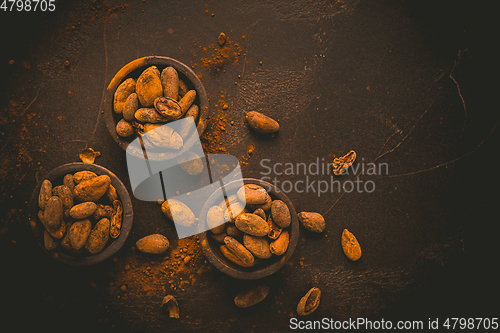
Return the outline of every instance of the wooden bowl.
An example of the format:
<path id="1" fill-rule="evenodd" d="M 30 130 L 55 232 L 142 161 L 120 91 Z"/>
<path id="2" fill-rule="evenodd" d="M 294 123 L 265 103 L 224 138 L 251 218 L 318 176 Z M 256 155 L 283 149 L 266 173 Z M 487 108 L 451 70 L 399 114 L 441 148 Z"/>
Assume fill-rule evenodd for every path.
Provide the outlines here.
<path id="1" fill-rule="evenodd" d="M 258 264 L 252 267 L 242 267 L 231 262 L 221 253 L 219 248 L 221 244 L 208 235 L 212 231 L 203 232 L 199 234 L 200 242 L 203 250 L 206 256 L 211 263 L 222 272 L 235 278 L 248 280 L 253 279 L 259 279 L 271 275 L 277 271 L 289 260 L 293 253 L 297 244 L 299 235 L 299 224 L 296 211 L 292 203 L 284 193 L 272 184 L 258 179 L 247 178 L 243 180 L 245 184 L 255 184 L 261 186 L 267 190 L 273 200 L 282 200 L 288 207 L 291 217 L 291 223 L 288 229 L 290 236 L 289 245 L 287 251 L 281 256 L 277 256 L 273 255 L 271 258 L 263 260 Z M 218 204 L 222 195 L 222 189 L 219 189 L 210 196 L 202 209 L 199 219 L 199 226 L 200 230 L 206 230 L 206 218 L 208 210 L 214 205 Z M 224 187 L 226 191 L 234 191 L 241 185 L 241 181 L 233 181 Z"/>
<path id="2" fill-rule="evenodd" d="M 175 158 L 191 148 L 198 139 L 196 136 L 201 136 L 207 123 L 209 102 L 205 89 L 199 77 L 185 64 L 169 57 L 157 56 L 149 56 L 136 59 L 127 64 L 118 71 L 109 84 L 104 99 L 104 117 L 107 128 L 115 141 L 127 152 L 139 158 L 143 158 L 143 152 L 139 145 L 132 145 L 128 151 L 129 144 L 138 137 L 135 135 L 125 138 L 120 136 L 116 133 L 116 125 L 123 116 L 114 112 L 114 95 L 117 88 L 123 81 L 129 78 L 133 78 L 137 80 L 141 73 L 150 66 L 156 66 L 160 72 L 166 67 L 171 66 L 177 70 L 180 79 L 186 83 L 188 88 L 196 91 L 196 97 L 194 104 L 199 105 L 199 114 L 195 121 L 197 128 L 185 141 L 182 149 L 175 151 L 161 154 L 148 152 L 148 159 L 155 160 L 166 160 Z"/>

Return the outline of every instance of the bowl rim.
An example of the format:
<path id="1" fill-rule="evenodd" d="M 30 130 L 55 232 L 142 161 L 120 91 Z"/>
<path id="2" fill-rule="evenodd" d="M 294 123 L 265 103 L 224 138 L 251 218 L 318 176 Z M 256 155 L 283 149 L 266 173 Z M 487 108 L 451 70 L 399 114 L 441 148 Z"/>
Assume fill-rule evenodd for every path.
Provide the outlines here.
<path id="1" fill-rule="evenodd" d="M 262 186 L 277 198 L 285 203 L 289 209 L 291 217 L 290 230 L 290 237 L 288 249 L 280 259 L 272 264 L 250 272 L 237 269 L 235 264 L 230 263 L 228 260 L 222 259 L 212 249 L 207 234 L 209 231 L 199 233 L 200 243 L 205 255 L 212 264 L 222 272 L 232 277 L 245 280 L 250 280 L 264 278 L 278 271 L 291 257 L 297 245 L 299 236 L 299 224 L 296 211 L 291 201 L 284 192 L 272 184 L 262 180 L 253 178 L 245 178 L 233 181 L 224 185 L 223 188 L 228 189 L 239 187 L 243 179 L 243 184 L 254 184 Z M 214 204 L 215 197 L 221 189 L 219 189 L 212 194 L 205 203 L 200 213 L 198 225 L 201 231 L 206 223 L 206 216 L 210 207 Z"/>
<path id="2" fill-rule="evenodd" d="M 175 158 L 187 150 L 191 148 L 196 141 L 196 135 L 201 136 L 206 128 L 209 106 L 208 97 L 203 84 L 200 79 L 190 67 L 183 63 L 173 58 L 162 56 L 147 56 L 133 60 L 122 67 L 111 80 L 104 95 L 103 108 L 102 110 L 105 122 L 109 132 L 115 141 L 124 150 L 139 158 L 143 158 L 143 150 L 134 148 L 128 151 L 127 150 L 131 142 L 125 138 L 120 137 L 116 132 L 116 123 L 114 119 L 114 112 L 113 108 L 114 94 L 119 85 L 130 73 L 139 68 L 143 67 L 156 65 L 161 66 L 171 66 L 185 75 L 194 86 L 200 101 L 198 121 L 197 128 L 185 142 L 183 148 L 176 152 L 158 154 L 160 153 L 148 152 L 148 159 L 155 160 L 166 160 Z"/>
<path id="3" fill-rule="evenodd" d="M 57 167 L 46 174 L 37 185 L 33 191 L 29 205 L 29 214 L 28 223 L 34 237 L 41 249 L 51 257 L 63 263 L 78 266 L 87 266 L 96 264 L 110 257 L 119 251 L 125 242 L 129 235 L 132 227 L 133 219 L 133 211 L 131 199 L 128 190 L 117 176 L 106 168 L 99 165 L 80 162 L 71 162 Z M 97 254 L 84 256 L 76 255 L 69 255 L 66 251 L 62 252 L 55 250 L 51 251 L 47 251 L 43 243 L 43 226 L 38 219 L 38 196 L 43 180 L 47 179 L 52 182 L 58 178 L 69 173 L 73 173 L 84 170 L 92 171 L 99 175 L 108 175 L 111 179 L 111 183 L 115 188 L 122 203 L 123 207 L 123 215 L 122 226 L 120 234 L 110 245 Z"/>

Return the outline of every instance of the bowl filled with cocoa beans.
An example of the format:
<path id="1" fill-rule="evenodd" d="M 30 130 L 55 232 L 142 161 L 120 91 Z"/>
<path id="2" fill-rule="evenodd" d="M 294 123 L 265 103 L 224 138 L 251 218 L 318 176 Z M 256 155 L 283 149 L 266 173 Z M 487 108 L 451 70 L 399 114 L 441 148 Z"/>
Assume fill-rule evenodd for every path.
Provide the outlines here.
<path id="1" fill-rule="evenodd" d="M 208 115 L 208 98 L 204 87 L 199 77 L 185 64 L 172 58 L 160 56 L 148 56 L 133 60 L 120 69 L 109 83 L 104 99 L 104 107 L 103 111 L 107 127 L 113 138 L 128 153 L 140 158 L 143 158 L 143 150 L 148 150 L 148 159 L 157 160 L 173 159 L 191 148 L 199 139 L 205 128 Z M 194 122 L 191 127 L 170 126 L 180 120 L 187 120 L 190 116 Z M 160 154 L 155 149 L 162 150 Z"/>
<path id="2" fill-rule="evenodd" d="M 267 182 L 257 179 L 245 178 L 243 187 L 240 180 L 229 183 L 211 195 L 202 209 L 199 219 L 200 230 L 210 230 L 199 234 L 201 246 L 208 260 L 221 271 L 230 276 L 241 279 L 259 279 L 275 273 L 289 260 L 294 251 L 298 241 L 299 233 L 299 224 L 296 211 L 292 203 L 286 195 L 275 186 Z M 232 193 L 221 201 L 222 193 Z"/>
<path id="3" fill-rule="evenodd" d="M 30 202 L 29 225 L 37 242 L 44 251 L 53 258 L 67 264 L 83 266 L 96 264 L 112 256 L 122 247 L 130 232 L 132 226 L 133 214 L 132 204 L 128 191 L 121 181 L 111 172 L 102 166 L 86 163 L 70 163 L 58 167 L 49 172 L 34 190 Z"/>

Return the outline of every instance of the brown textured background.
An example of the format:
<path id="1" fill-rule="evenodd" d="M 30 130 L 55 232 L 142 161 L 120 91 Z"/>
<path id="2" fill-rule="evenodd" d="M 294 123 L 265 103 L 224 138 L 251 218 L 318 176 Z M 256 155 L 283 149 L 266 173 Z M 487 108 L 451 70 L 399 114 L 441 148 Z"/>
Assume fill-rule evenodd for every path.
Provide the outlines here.
<path id="1" fill-rule="evenodd" d="M 461 1 L 432 2 L 392 1 L 152 1 L 58 1 L 54 13 L 0 13 L 2 49 L 0 56 L 0 256 L 3 310 L 0 325 L 76 331 L 156 332 L 165 331 L 286 331 L 299 299 L 314 285 L 323 291 L 320 308 L 307 319 L 333 318 L 340 320 L 358 317 L 413 320 L 433 318 L 498 316 L 494 228 L 498 221 L 498 174 L 493 162 L 498 151 L 498 107 L 492 103 L 495 93 L 488 77 L 496 77 L 490 57 L 490 43 L 494 44 L 493 23 L 487 16 L 493 9 Z M 266 157 L 275 162 L 310 162 L 355 150 L 359 161 L 389 164 L 389 175 L 360 177 L 377 183 L 375 193 L 288 194 L 297 211 L 317 211 L 327 218 L 326 232 L 318 237 L 303 231 L 290 264 L 264 281 L 272 286 L 270 296 L 258 306 L 244 310 L 236 308 L 231 300 L 247 282 L 230 279 L 200 260 L 198 278 L 183 291 L 171 291 L 163 279 L 147 293 L 130 290 L 129 298 L 109 286 L 123 271 L 123 263 L 138 260 L 132 247 L 136 240 L 152 232 L 163 232 L 176 248 L 175 230 L 162 215 L 156 203 L 144 203 L 134 199 L 134 228 L 126 244 L 114 259 L 88 268 L 65 267 L 49 259 L 34 245 L 27 226 L 27 204 L 33 188 L 46 172 L 68 162 L 78 161 L 78 153 L 87 146 L 103 153 L 95 162 L 113 171 L 129 187 L 124 151 L 111 139 L 101 116 L 103 93 L 114 74 L 129 61 L 147 55 L 169 56 L 192 66 L 202 74 L 213 111 L 222 91 L 229 108 L 222 144 L 231 155 L 244 156 L 250 143 L 256 149 L 243 168 L 244 177 L 260 178 L 265 171 L 258 163 Z M 201 67 L 199 46 L 208 47 L 222 31 L 242 46 L 239 64 L 229 63 L 223 73 L 215 74 Z M 244 112 L 259 110 L 280 121 L 281 131 L 273 138 L 256 137 L 244 124 Z M 360 262 L 350 263 L 341 252 L 340 236 L 345 227 L 356 235 L 364 252 Z M 170 320 L 159 305 L 166 291 L 179 298 L 181 320 Z M 279 176 L 279 180 L 305 180 L 303 175 Z M 143 265 L 157 265 L 159 260 L 139 257 Z M 356 180 L 351 174 L 340 180 Z"/>

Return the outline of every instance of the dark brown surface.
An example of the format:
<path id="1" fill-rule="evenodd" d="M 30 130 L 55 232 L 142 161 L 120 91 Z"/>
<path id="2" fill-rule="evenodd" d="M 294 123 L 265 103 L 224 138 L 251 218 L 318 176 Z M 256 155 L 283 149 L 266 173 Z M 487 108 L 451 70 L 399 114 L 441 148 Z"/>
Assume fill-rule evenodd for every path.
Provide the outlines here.
<path id="1" fill-rule="evenodd" d="M 120 137 L 116 132 L 116 123 L 124 117 L 115 113 L 113 104 L 116 88 L 125 80 L 130 77 L 136 80 L 142 72 L 147 68 L 154 65 L 158 67 L 160 71 L 169 66 L 174 67 L 180 74 L 182 80 L 188 85 L 189 89 L 193 89 L 198 93 L 194 102 L 199 108 L 199 115 L 195 120 L 196 127 L 198 133 L 203 133 L 207 121 L 209 105 L 206 92 L 202 82 L 188 66 L 174 59 L 160 56 L 148 56 L 133 60 L 129 63 L 124 65 L 114 76 L 111 80 L 107 88 L 103 104 L 104 117 L 107 128 L 114 140 L 125 150 L 129 147 L 130 142 L 137 137 L 136 135 L 126 138 Z M 167 154 L 169 159 L 174 158 L 192 147 L 195 140 L 191 137 L 196 134 L 193 133 L 179 152 Z M 151 153 L 147 156 L 153 160 L 165 158 L 164 154 L 158 157 L 157 154 Z M 142 157 L 143 154 L 142 150 L 135 149 L 134 151 L 129 151 L 132 155 Z"/>
<path id="2" fill-rule="evenodd" d="M 127 189 L 121 181 L 113 174 L 108 170 L 99 165 L 75 162 L 62 165 L 52 170 L 43 177 L 33 191 L 29 205 L 29 227 L 33 233 L 34 238 L 45 252 L 56 260 L 69 265 L 86 266 L 96 264 L 111 257 L 119 251 L 125 242 L 132 228 L 133 220 L 133 209 L 130 195 Z M 63 177 L 67 174 L 72 174 L 85 170 L 94 172 L 98 175 L 108 175 L 111 179 L 111 185 L 114 186 L 123 206 L 122 224 L 119 236 L 115 239 L 111 238 L 106 247 L 99 253 L 94 255 L 90 255 L 86 252 L 80 253 L 72 253 L 60 247 L 52 251 L 46 251 L 43 240 L 43 232 L 44 228 L 37 215 L 40 209 L 38 206 L 38 196 L 41 184 L 44 179 L 49 179 L 54 187 L 62 183 Z"/>
<path id="3" fill-rule="evenodd" d="M 499 138 L 496 75 L 494 8 L 470 2 L 396 1 L 248 1 L 58 1 L 55 13 L 0 13 L 2 32 L 0 114 L 0 260 L 3 309 L 0 324 L 21 332 L 26 327 L 56 331 L 162 332 L 167 331 L 286 331 L 299 299 L 314 285 L 322 290 L 321 305 L 308 319 L 332 318 L 338 320 L 359 317 L 412 320 L 434 318 L 499 316 L 495 227 L 498 221 L 498 174 L 495 163 Z M 196 256 L 191 263 L 201 269 L 184 289 L 170 290 L 169 278 L 159 273 L 153 288 L 119 290 L 124 277 L 137 267 L 154 270 L 165 259 L 140 255 L 133 247 L 137 240 L 153 232 L 167 235 L 173 252 L 178 244 L 173 225 L 163 216 L 158 205 L 133 199 L 134 224 L 127 242 L 114 258 L 91 267 L 66 267 L 48 257 L 28 235 L 29 196 L 44 173 L 66 163 L 78 161 L 78 153 L 87 146 L 102 153 L 95 161 L 117 175 L 129 189 L 125 153 L 108 133 L 101 113 L 107 86 L 117 71 L 131 60 L 148 55 L 168 56 L 186 63 L 202 74 L 212 113 L 222 93 L 229 107 L 223 145 L 231 155 L 244 156 L 250 143 L 256 148 L 243 169 L 244 178 L 262 178 L 266 169 L 259 163 L 267 157 L 273 163 L 328 161 L 353 149 L 357 154 L 357 163 L 388 163 L 390 173 L 380 176 L 362 175 L 360 179 L 377 183 L 374 193 L 286 193 L 298 211 L 314 211 L 325 215 L 326 231 L 318 236 L 302 230 L 291 263 L 263 281 L 272 288 L 265 301 L 247 309 L 237 309 L 232 300 L 249 282 L 231 279 Z M 202 67 L 203 48 L 215 43 L 222 30 L 243 49 L 237 65 L 233 60 L 218 74 Z M 274 138 L 254 135 L 243 122 L 247 111 L 258 111 L 280 120 L 280 131 Z M 354 234 L 362 247 L 363 257 L 353 264 L 343 255 L 339 239 L 345 227 Z M 168 292 L 179 301 L 180 318 L 173 321 L 159 305 Z M 277 175 L 277 180 L 306 181 L 306 175 Z M 311 182 L 330 178 L 325 176 L 309 175 Z M 357 176 L 351 174 L 339 179 L 355 181 Z M 125 263 L 133 264 L 129 272 L 124 269 Z"/>

